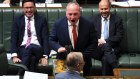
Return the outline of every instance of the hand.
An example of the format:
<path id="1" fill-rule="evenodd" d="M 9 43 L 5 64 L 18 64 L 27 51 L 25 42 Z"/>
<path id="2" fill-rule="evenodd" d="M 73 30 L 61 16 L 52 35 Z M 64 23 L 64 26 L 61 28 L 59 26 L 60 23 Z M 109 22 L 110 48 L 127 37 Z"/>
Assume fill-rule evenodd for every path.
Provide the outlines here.
<path id="1" fill-rule="evenodd" d="M 65 49 L 67 48 L 62 47 L 60 47 L 57 52 L 60 53 L 68 51 Z"/>
<path id="2" fill-rule="evenodd" d="M 102 44 L 106 43 L 106 41 L 101 39 L 98 39 L 98 46 Z"/>
<path id="3" fill-rule="evenodd" d="M 21 60 L 17 57 L 13 57 L 13 63 L 21 62 Z"/>
<path id="4" fill-rule="evenodd" d="M 42 58 L 38 61 L 42 63 L 41 64 L 42 66 L 46 66 L 48 61 L 46 58 Z"/>
<path id="5" fill-rule="evenodd" d="M 10 0 L 4 0 L 3 3 L 8 4 L 10 3 Z"/>
<path id="6" fill-rule="evenodd" d="M 109 0 L 110 3 L 115 2 L 115 0 Z"/>

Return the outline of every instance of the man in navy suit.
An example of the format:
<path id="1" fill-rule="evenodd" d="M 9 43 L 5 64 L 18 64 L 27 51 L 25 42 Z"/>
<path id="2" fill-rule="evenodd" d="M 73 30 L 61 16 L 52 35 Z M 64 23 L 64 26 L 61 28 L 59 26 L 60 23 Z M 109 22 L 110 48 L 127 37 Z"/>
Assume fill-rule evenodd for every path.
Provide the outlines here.
<path id="1" fill-rule="evenodd" d="M 80 16 L 80 9 L 79 5 L 75 2 L 72 2 L 68 4 L 66 10 L 66 17 L 63 17 L 57 20 L 56 21 L 55 23 L 51 34 L 49 40 L 50 47 L 54 50 L 58 52 L 57 55 L 57 59 L 66 59 L 67 54 L 69 50 L 66 49 L 68 48 L 71 50 L 69 51 L 82 52 L 85 61 L 85 65 L 83 71 L 84 71 L 84 75 L 88 75 L 90 70 L 91 64 L 91 60 L 90 56 L 91 54 L 97 46 L 97 35 L 93 25 L 87 18 Z"/>
<path id="2" fill-rule="evenodd" d="M 11 50 L 13 58 L 13 62 L 15 63 L 20 62 L 22 64 L 26 65 L 29 69 L 31 71 L 35 71 L 35 68 L 38 62 L 40 61 L 43 67 L 47 65 L 47 59 L 49 54 L 48 39 L 48 30 L 46 20 L 44 17 L 39 16 L 36 14 L 35 13 L 35 4 L 33 0 L 24 0 L 22 4 L 23 12 L 24 10 L 24 15 L 19 16 L 15 17 L 14 21 L 13 22 L 12 30 L 11 35 Z M 21 74 L 24 73 L 23 69 L 19 69 L 19 73 Z"/>
<path id="3" fill-rule="evenodd" d="M 98 41 L 98 46 L 96 50 L 91 54 L 93 54 L 92 57 L 96 59 L 98 59 L 102 61 L 102 75 L 113 75 L 112 73 L 112 69 L 118 67 L 117 64 L 117 56 L 115 55 L 119 54 L 120 50 L 120 49 L 119 45 L 123 37 L 123 26 L 122 19 L 121 19 L 118 17 L 110 13 L 110 6 L 108 1 L 104 0 L 102 0 L 99 4 L 99 12 L 101 13 L 95 16 L 91 17 L 91 20 L 94 24 L 96 31 L 97 29 Z M 108 27 L 105 27 L 106 26 Z"/>
<path id="4" fill-rule="evenodd" d="M 62 73 L 60 73 L 56 74 L 55 79 L 86 79 L 84 78 L 81 76 L 80 77 L 80 73 L 83 69 L 84 65 L 84 61 L 83 56 L 81 52 L 70 52 L 67 57 L 66 62 L 68 69 L 66 72 Z"/>

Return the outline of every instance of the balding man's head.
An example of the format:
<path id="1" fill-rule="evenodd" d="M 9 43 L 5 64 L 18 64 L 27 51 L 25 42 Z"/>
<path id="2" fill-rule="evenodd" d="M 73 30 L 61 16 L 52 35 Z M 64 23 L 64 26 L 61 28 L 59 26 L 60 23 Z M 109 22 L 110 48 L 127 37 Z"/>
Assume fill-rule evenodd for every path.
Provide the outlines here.
<path id="1" fill-rule="evenodd" d="M 109 16 L 110 12 L 110 5 L 108 1 L 109 0 L 101 0 L 99 4 L 99 10 L 102 17 L 107 18 Z"/>
<path id="2" fill-rule="evenodd" d="M 70 25 L 75 25 L 79 19 L 80 17 L 80 8 L 78 3 L 74 2 L 71 2 L 67 5 L 66 10 L 66 14 L 68 21 L 72 24 Z"/>
<path id="3" fill-rule="evenodd" d="M 81 52 L 72 52 L 68 54 L 67 57 L 66 62 L 69 69 L 78 70 L 76 71 L 81 71 L 82 70 L 84 65 L 83 66 L 84 63 L 83 56 Z M 77 66 L 81 67 L 78 69 Z"/>

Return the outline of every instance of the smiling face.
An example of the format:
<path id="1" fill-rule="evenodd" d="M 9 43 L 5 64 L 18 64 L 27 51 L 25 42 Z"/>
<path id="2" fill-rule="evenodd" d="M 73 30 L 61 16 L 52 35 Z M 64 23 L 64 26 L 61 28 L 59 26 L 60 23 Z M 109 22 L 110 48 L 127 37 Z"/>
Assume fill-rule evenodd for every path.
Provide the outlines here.
<path id="1" fill-rule="evenodd" d="M 78 5 L 74 4 L 71 4 L 67 6 L 66 13 L 67 18 L 69 22 L 73 25 L 75 25 L 79 19 L 80 15 L 80 9 Z"/>
<path id="2" fill-rule="evenodd" d="M 109 16 L 110 12 L 110 6 L 108 2 L 106 1 L 101 1 L 99 4 L 99 11 L 101 15 L 103 18 L 107 18 Z"/>
<path id="3" fill-rule="evenodd" d="M 34 15 L 35 9 L 34 3 L 32 2 L 25 2 L 23 5 L 23 10 L 25 15 L 29 18 L 30 18 Z"/>

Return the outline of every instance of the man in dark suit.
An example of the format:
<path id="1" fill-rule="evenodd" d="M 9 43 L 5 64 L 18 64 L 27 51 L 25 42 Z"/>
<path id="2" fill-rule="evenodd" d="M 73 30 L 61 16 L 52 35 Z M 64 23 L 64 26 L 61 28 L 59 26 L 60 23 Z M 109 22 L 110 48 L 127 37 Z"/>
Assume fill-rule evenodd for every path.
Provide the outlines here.
<path id="1" fill-rule="evenodd" d="M 123 37 L 123 26 L 122 19 L 121 19 L 118 17 L 110 13 L 110 7 L 109 2 L 104 0 L 104 1 L 102 0 L 99 4 L 99 12 L 101 13 L 95 16 L 91 17 L 91 20 L 94 24 L 96 31 L 97 29 L 98 41 L 98 46 L 95 52 L 94 51 L 92 57 L 96 59 L 100 59 L 102 62 L 102 75 L 112 75 L 111 72 L 112 74 L 112 69 L 117 67 L 117 60 L 116 53 L 117 55 L 120 51 L 119 45 Z"/>
<path id="2" fill-rule="evenodd" d="M 91 64 L 91 60 L 90 56 L 91 54 L 97 46 L 97 37 L 96 32 L 93 25 L 87 18 L 80 16 L 80 9 L 79 5 L 75 2 L 72 2 L 68 4 L 66 10 L 66 17 L 63 17 L 57 20 L 56 21 L 55 23 L 51 34 L 49 40 L 50 47 L 54 50 L 58 52 L 57 55 L 57 59 L 66 59 L 67 54 L 68 52 L 67 48 L 69 47 L 70 51 L 81 52 L 83 52 L 82 53 L 84 57 L 85 63 L 84 70 L 84 75 L 88 75 L 90 70 Z M 72 45 L 72 49 L 71 47 Z"/>
<path id="3" fill-rule="evenodd" d="M 70 52 L 67 57 L 66 62 L 68 69 L 66 72 L 62 73 L 56 74 L 55 79 L 86 79 L 84 78 L 81 76 L 80 77 L 80 73 L 83 69 L 84 65 L 84 61 L 83 56 L 81 52 Z"/>
<path id="4" fill-rule="evenodd" d="M 48 39 L 48 30 L 46 20 L 44 17 L 39 16 L 36 14 L 35 13 L 35 4 L 33 0 L 24 0 L 22 4 L 23 12 L 24 10 L 24 15 L 19 16 L 15 17 L 15 18 L 13 22 L 11 37 L 11 50 L 13 58 L 13 62 L 15 63 L 20 62 L 28 67 L 30 71 L 35 71 L 35 67 L 38 62 L 40 61 L 43 66 L 47 65 L 47 59 L 49 54 Z M 19 69 L 19 73 L 23 74 L 21 73 L 25 72 L 21 69 Z"/>

